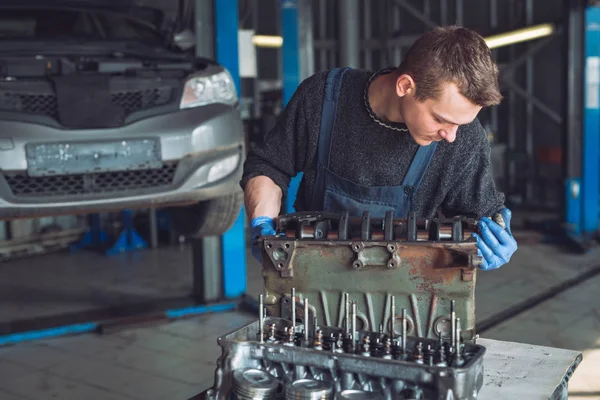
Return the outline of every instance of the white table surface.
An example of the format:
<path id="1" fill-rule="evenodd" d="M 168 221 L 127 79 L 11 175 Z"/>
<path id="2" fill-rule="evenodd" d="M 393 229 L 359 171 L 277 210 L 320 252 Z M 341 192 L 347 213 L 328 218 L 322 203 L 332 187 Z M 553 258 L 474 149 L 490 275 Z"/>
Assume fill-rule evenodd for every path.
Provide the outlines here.
<path id="1" fill-rule="evenodd" d="M 576 351 L 531 345 L 522 343 L 509 342 L 480 338 L 477 343 L 487 348 L 484 357 L 484 383 L 477 399 L 483 400 L 522 399 L 533 400 L 542 399 L 546 400 L 550 398 L 566 376 L 569 378 L 582 359 L 582 352 Z"/>

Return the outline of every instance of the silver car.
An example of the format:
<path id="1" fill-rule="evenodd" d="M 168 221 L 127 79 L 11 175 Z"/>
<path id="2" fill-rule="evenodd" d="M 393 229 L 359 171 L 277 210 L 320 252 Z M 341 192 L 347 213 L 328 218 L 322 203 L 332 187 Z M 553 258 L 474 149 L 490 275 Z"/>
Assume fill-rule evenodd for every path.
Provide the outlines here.
<path id="1" fill-rule="evenodd" d="M 228 229 L 238 216 L 242 201 L 239 185 L 244 155 L 244 132 L 234 83 L 228 71 L 213 61 L 195 58 L 193 50 L 182 48 L 162 28 L 164 23 L 159 10 L 128 6 L 122 6 L 123 2 L 87 1 L 74 2 L 24 0 L 12 3 L 4 0 L 0 6 L 0 218 L 31 217 L 92 212 L 130 208 L 170 207 L 176 227 L 182 234 L 217 235 Z"/>

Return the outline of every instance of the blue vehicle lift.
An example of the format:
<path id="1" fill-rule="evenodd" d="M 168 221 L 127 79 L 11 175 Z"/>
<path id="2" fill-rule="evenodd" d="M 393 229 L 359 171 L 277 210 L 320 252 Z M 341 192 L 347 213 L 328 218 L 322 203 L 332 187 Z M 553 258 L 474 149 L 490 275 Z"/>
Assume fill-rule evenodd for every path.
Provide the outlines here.
<path id="1" fill-rule="evenodd" d="M 8 328 L 0 326 L 0 346 L 19 342 L 37 340 L 66 335 L 105 331 L 133 323 L 166 320 L 208 313 L 232 311 L 241 307 L 257 312 L 256 301 L 245 296 L 246 288 L 246 258 L 245 211 L 243 206 L 234 225 L 220 237 L 209 237 L 192 240 L 193 290 L 191 299 L 177 299 L 156 304 L 146 304 L 138 306 L 124 306 L 118 310 L 111 310 L 85 313 L 67 318 L 59 317 L 50 320 L 22 321 L 11 322 Z M 238 0 L 196 0 L 195 6 L 197 19 L 195 26 L 205 30 L 196 33 L 201 42 L 196 45 L 198 55 L 213 57 L 231 73 L 239 94 L 240 88 L 238 57 Z M 134 232 L 131 211 L 124 211 L 124 229 L 116 244 L 111 247 L 113 253 L 140 245 L 142 239 Z M 106 244 L 108 240 L 107 235 L 101 229 L 99 215 L 90 215 L 90 224 L 92 228 L 79 245 L 83 247 L 93 244 Z M 206 40 L 211 36 L 216 40 Z"/>
<path id="2" fill-rule="evenodd" d="M 289 102 L 301 81 L 300 70 L 300 45 L 298 23 L 298 0 L 281 0 L 281 26 L 283 42 L 282 49 L 283 79 L 283 108 Z M 294 204 L 302 177 L 302 173 L 300 173 L 291 180 L 286 198 L 286 203 L 285 208 L 287 213 L 295 212 Z"/>
<path id="3" fill-rule="evenodd" d="M 194 296 L 199 302 L 206 303 L 220 301 L 238 301 L 246 293 L 246 255 L 245 210 L 243 206 L 235 223 L 228 231 L 219 238 L 209 238 L 195 239 L 192 244 L 192 257 L 194 281 Z M 233 79 L 239 95 L 241 92 L 238 50 L 238 0 L 212 0 L 213 13 L 205 13 L 208 0 L 196 0 L 196 18 L 206 18 L 203 14 L 208 15 L 206 22 L 214 15 L 214 48 L 213 53 L 215 60 L 228 69 Z M 206 55 L 211 56 L 209 48 Z M 197 20 L 196 26 L 200 25 Z"/>
<path id="4" fill-rule="evenodd" d="M 565 123 L 564 127 L 565 175 L 564 214 L 562 218 L 567 237 L 581 249 L 585 250 L 596 243 L 600 226 L 600 53 L 600 1 L 573 0 L 566 2 L 565 20 L 567 39 L 564 43 L 566 56 L 565 72 L 567 92 L 564 114 Z"/>

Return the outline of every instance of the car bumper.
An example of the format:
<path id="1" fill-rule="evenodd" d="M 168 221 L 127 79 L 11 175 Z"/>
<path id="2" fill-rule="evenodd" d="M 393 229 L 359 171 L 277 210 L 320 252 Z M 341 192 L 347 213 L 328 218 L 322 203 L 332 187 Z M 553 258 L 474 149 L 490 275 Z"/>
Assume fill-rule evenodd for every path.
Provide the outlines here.
<path id="1" fill-rule="evenodd" d="M 152 117 L 115 129 L 64 130 L 37 124 L 6 120 L 0 120 L 0 218 L 18 218 L 50 215 L 84 213 L 127 208 L 155 207 L 190 204 L 220 196 L 231 194 L 238 190 L 243 167 L 244 149 L 244 127 L 238 111 L 232 107 L 216 104 Z M 137 138 L 159 138 L 163 168 L 151 170 L 106 172 L 94 174 L 65 175 L 46 177 L 31 177 L 27 175 L 26 144 L 31 143 L 61 143 L 86 142 L 102 140 L 111 141 L 131 140 Z M 217 180 L 210 169 L 219 164 Z"/>

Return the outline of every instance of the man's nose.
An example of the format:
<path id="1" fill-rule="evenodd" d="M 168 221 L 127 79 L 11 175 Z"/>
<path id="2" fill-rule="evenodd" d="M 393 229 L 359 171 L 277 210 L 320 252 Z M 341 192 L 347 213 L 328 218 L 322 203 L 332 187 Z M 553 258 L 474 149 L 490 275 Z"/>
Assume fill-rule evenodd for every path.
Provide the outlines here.
<path id="1" fill-rule="evenodd" d="M 440 131 L 439 134 L 443 139 L 450 143 L 452 143 L 456 138 L 456 134 L 458 127 L 459 126 L 456 126 L 452 127 L 446 128 Z"/>

